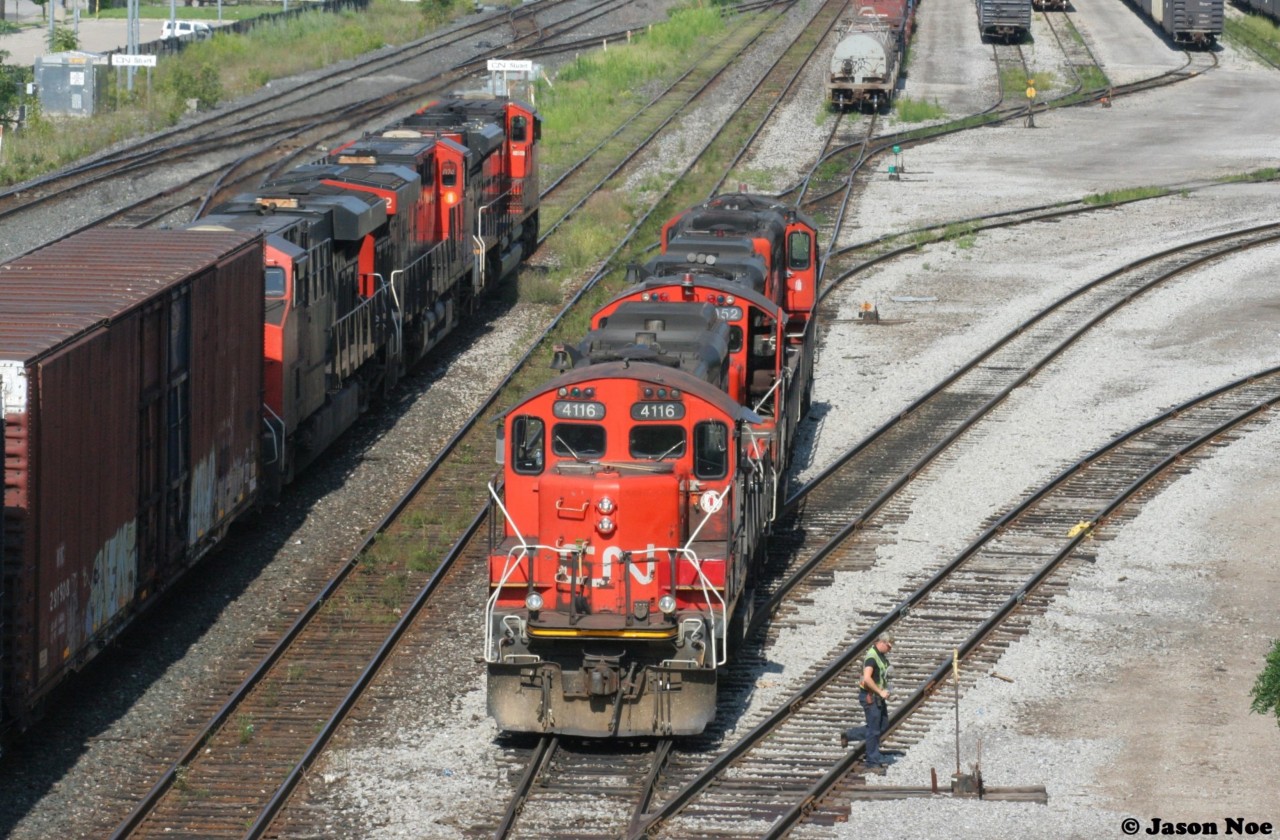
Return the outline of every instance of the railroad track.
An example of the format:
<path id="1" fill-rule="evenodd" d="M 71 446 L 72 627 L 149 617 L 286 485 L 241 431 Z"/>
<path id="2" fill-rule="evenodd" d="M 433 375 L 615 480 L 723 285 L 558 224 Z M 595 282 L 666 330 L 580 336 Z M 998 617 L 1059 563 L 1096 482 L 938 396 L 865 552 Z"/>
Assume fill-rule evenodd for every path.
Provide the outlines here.
<path id="1" fill-rule="evenodd" d="M 543 838 L 563 833 L 566 814 L 577 816 L 573 836 L 579 838 L 618 838 L 633 832 L 648 805 L 673 743 L 670 738 L 651 741 L 587 741 L 546 736 L 540 739 L 527 758 L 527 768 L 493 837 L 497 840 L 501 838 Z"/>
<path id="2" fill-rule="evenodd" d="M 1067 296 L 1017 328 L 848 453 L 789 500 L 792 515 L 782 517 L 771 540 L 769 561 L 758 593 L 748 643 L 722 678 L 717 719 L 702 737 L 682 742 L 669 758 L 654 814 L 661 815 L 704 771 L 710 756 L 724 756 L 738 747 L 721 743 L 727 729 L 745 725 L 738 717 L 768 662 L 759 632 L 773 612 L 767 631 L 771 638 L 786 629 L 802 632 L 813 622 L 804 609 L 839 570 L 869 568 L 875 561 L 874 517 L 893 520 L 892 502 L 928 464 L 1003 399 L 1095 324 L 1142 293 L 1186 271 L 1243 250 L 1280 241 L 1280 224 L 1206 239 L 1135 262 Z M 806 725 L 826 741 L 820 743 L 787 736 L 804 745 L 805 762 L 813 768 L 826 764 L 837 733 L 848 726 L 853 692 L 847 687 L 831 706 L 846 717 Z M 761 786 L 801 797 L 808 782 L 787 770 L 782 779 L 758 767 L 737 774 L 730 787 L 740 796 Z M 766 802 L 751 819 L 777 819 L 786 809 Z M 684 826 L 669 836 L 697 835 L 694 827 Z M 826 811 L 824 819 L 842 819 L 842 810 Z M 745 820 L 740 806 L 725 811 Z"/>
<path id="3" fill-rule="evenodd" d="M 718 739 L 723 733 L 724 722 L 736 721 L 736 709 L 741 707 L 742 701 L 751 689 L 755 676 L 764 665 L 757 648 L 744 653 L 735 666 L 723 678 L 717 720 L 704 735 L 697 739 L 685 739 L 669 756 L 662 759 L 667 765 L 662 772 L 665 782 L 659 792 L 659 797 L 664 790 L 668 793 L 683 780 L 689 780 L 697 774 L 695 768 L 705 761 L 705 754 L 714 753 Z M 623 820 L 622 814 L 632 813 L 632 832 L 641 824 L 635 821 L 636 806 L 634 798 L 642 791 L 644 796 L 655 795 L 645 787 L 636 787 L 632 785 L 609 785 L 602 789 L 591 789 L 607 800 L 608 804 L 602 807 L 613 816 L 601 826 L 593 822 L 589 830 L 584 831 L 585 836 L 616 836 L 617 828 Z M 564 777 L 556 773 L 555 781 L 545 781 L 549 789 L 557 791 L 552 797 L 555 806 L 535 807 L 536 818 L 532 824 L 537 827 L 530 832 L 545 831 L 545 813 L 554 812 L 562 822 L 567 814 L 580 813 L 568 804 L 567 792 L 574 785 L 562 779 L 573 779 L 583 773 L 591 774 L 594 757 L 582 759 L 588 767 L 583 771 L 578 762 L 566 761 L 563 767 Z M 544 763 L 540 753 L 531 753 L 519 761 L 528 762 L 523 776 L 529 786 L 521 785 L 508 812 L 508 821 L 502 824 L 507 827 L 499 832 L 500 836 L 522 836 L 511 827 L 518 824 L 509 814 L 520 813 L 520 808 L 530 808 L 527 790 L 539 790 L 545 777 L 540 775 Z M 1193 265 L 1228 254 L 1243 243 L 1235 242 L 1220 248 L 1213 248 L 1211 243 L 1202 243 L 1209 251 L 1196 254 L 1188 254 L 1187 250 L 1180 250 L 1180 256 L 1170 256 L 1170 262 L 1178 262 L 1178 265 L 1166 265 L 1161 280 L 1153 280 L 1147 275 L 1147 284 L 1160 282 Z M 767 786 L 786 786 L 790 771 L 773 772 L 766 770 L 763 777 L 749 776 L 732 786 L 738 797 L 746 796 L 745 792 L 760 784 Z M 1120 282 L 1112 284 L 1112 294 L 1117 298 L 1127 298 L 1133 295 L 1135 286 L 1143 286 L 1142 279 L 1130 274 L 1129 280 L 1130 286 L 1123 291 L 1115 291 Z M 768 592 L 763 592 L 756 608 L 756 630 L 769 607 Z M 1280 228 L 1272 227 L 1257 234 L 1256 243 L 1264 243 L 1273 241 L 1280 236 Z M 848 511 L 847 498 L 837 503 L 814 503 L 825 511 L 841 506 Z M 647 772 L 641 772 L 638 767 L 627 774 L 635 779 L 657 773 L 652 764 Z M 805 592 L 797 592 L 788 598 L 788 604 L 805 601 Z M 1002 366 L 1002 361 L 987 359 L 982 366 L 997 369 Z M 1096 298 L 1090 303 L 1084 303 L 1083 310 L 1104 305 Z M 802 528 L 813 530 L 813 519 L 795 527 L 798 532 Z M 865 462 L 859 462 L 858 466 L 851 467 L 850 474 L 858 474 L 865 466 Z M 683 827 L 672 836 L 680 836 L 692 831 L 690 827 Z M 764 813 L 781 813 L 779 808 L 771 806 L 764 809 Z M 940 414 L 944 415 L 954 410 L 954 405 L 942 407 Z M 906 467 L 912 473 L 921 466 L 914 461 Z M 798 626 L 805 621 L 803 617 L 792 621 L 792 625 Z M 957 390 L 972 386 L 973 382 L 957 386 Z M 922 420 L 918 426 L 931 426 L 928 420 Z M 825 730 L 829 736 L 837 730 L 829 727 Z M 1152 273 L 1161 274 L 1160 270 L 1148 267 Z M 820 577 L 827 577 L 830 573 L 824 569 Z M 1034 372 L 1041 365 L 1042 361 L 1032 367 Z M 781 534 L 777 534 L 774 543 L 780 542 Z M 851 702 L 844 705 L 845 712 L 851 707 Z M 828 815 L 836 819 L 840 814 L 836 813 Z M 804 551 L 797 551 L 798 556 L 804 556 Z M 974 415 L 974 422 L 982 415 Z M 912 434 L 920 434 L 917 427 Z M 1027 347 L 1023 347 L 1023 352 L 1030 352 Z M 1041 343 L 1047 340 L 1042 337 Z M 1134 266 L 1136 274 L 1138 266 Z"/>
<path id="4" fill-rule="evenodd" d="M 1270 420 L 1268 413 L 1280 400 L 1280 369 L 1273 368 L 1199 396 L 1132 430 L 1074 464 L 999 519 L 926 582 L 904 589 L 905 597 L 866 632 L 844 638 L 827 663 L 777 709 L 645 819 L 634 837 L 719 837 L 729 830 L 736 836 L 781 837 L 801 820 L 825 822 L 847 817 L 846 795 L 867 782 L 859 772 L 863 744 L 841 749 L 834 736 L 851 724 L 862 653 L 881 632 L 895 632 L 894 684 L 900 700 L 893 703 L 888 726 L 890 746 L 909 747 L 949 712 L 950 695 L 937 692 L 951 674 L 953 654 L 966 663 L 965 674 L 982 673 L 1026 627 L 1027 618 L 1066 586 L 1067 561 L 1077 557 L 1086 541 L 1112 522 L 1133 515 L 1140 502 L 1187 470 L 1185 461 L 1248 424 Z M 752 797 L 738 794 L 742 779 L 752 780 Z"/>
<path id="5" fill-rule="evenodd" d="M 458 40 L 490 35 L 508 28 L 507 15 L 489 17 L 440 33 L 434 33 L 386 54 L 371 56 L 352 67 L 337 67 L 324 71 L 293 88 L 259 98 L 247 98 L 224 107 L 197 124 L 182 125 L 159 132 L 85 162 L 0 191 L 0 219 L 19 208 L 60 197 L 106 177 L 138 173 L 146 169 L 187 159 L 195 152 L 202 153 L 234 143 L 252 143 L 314 120 L 310 114 L 281 118 L 281 111 L 307 102 L 325 92 L 371 74 L 389 72 Z M 539 12 L 570 0 L 546 0 Z M 533 8 L 517 11 L 520 18 L 531 18 L 537 13 Z M 269 119 L 272 123 L 260 124 L 255 121 Z"/>
<path id="6" fill-rule="evenodd" d="M 216 150 L 224 160 L 244 148 L 243 154 L 218 167 L 200 172 L 142 198 L 106 212 L 62 236 L 102 224 L 141 226 L 189 221 L 183 214 L 198 215 L 200 209 L 299 160 L 316 156 L 316 147 L 325 147 L 359 129 L 384 122 L 394 113 L 420 100 L 450 90 L 461 81 L 483 71 L 488 58 L 507 55 L 512 48 L 532 58 L 599 46 L 599 36 L 575 41 L 558 40 L 616 9 L 624 0 L 610 0 L 545 27 L 536 27 L 522 40 L 487 51 L 430 78 L 413 82 L 373 98 L 364 97 L 327 109 L 284 118 L 275 113 L 282 105 L 304 103 L 344 82 L 357 83 L 369 73 L 386 73 L 428 55 L 444 43 L 430 38 L 384 56 L 375 56 L 356 69 L 339 71 L 275 97 L 234 106 L 189 130 L 198 134 L 165 134 L 157 147 L 150 139 L 116 156 L 99 159 L 0 194 L 0 220 L 21 225 L 26 215 L 43 211 L 60 200 L 81 197 L 87 187 L 105 188 L 120 178 L 137 179 Z M 572 0 L 546 0 L 520 13 L 532 16 Z M 253 125 L 252 119 L 272 117 L 269 124 Z M 491 26 L 507 27 L 504 18 Z"/>
<path id="7" fill-rule="evenodd" d="M 1045 10 L 1043 14 L 1043 19 L 1063 57 L 1062 62 L 1069 70 L 1074 78 L 1074 85 L 1067 92 L 1058 94 L 1054 99 L 1067 99 L 1078 96 L 1086 89 L 1104 90 L 1111 85 L 1103 70 L 1066 11 L 1053 11 Z"/>
<path id="8" fill-rule="evenodd" d="M 986 109 L 943 124 L 877 136 L 869 144 L 858 139 L 824 152 L 824 162 L 838 172 L 847 170 L 848 176 L 824 190 L 810 189 L 807 179 L 784 189 L 777 194 L 780 199 L 798 196 L 801 189 L 806 188 L 805 195 L 797 199 L 805 212 L 816 212 L 838 200 L 841 205 L 847 205 L 851 186 L 865 165 L 896 146 L 906 150 L 938 138 L 974 128 L 1028 117 L 1028 107 L 1020 86 L 1013 101 L 1008 101 L 1005 85 L 1000 84 L 1000 99 Z M 1217 66 L 1217 58 L 1210 53 L 1205 61 L 1197 62 L 1192 53 L 1185 53 L 1186 61 L 1182 66 L 1148 78 L 1122 85 L 1101 84 L 1090 88 L 1087 78 L 1080 78 L 1080 84 L 1063 96 L 1037 101 L 1034 109 L 1037 113 L 1058 108 L 1092 104 L 1103 96 L 1112 99 L 1185 81 Z M 993 44 L 993 56 L 997 65 L 1014 69 L 1026 76 L 1028 70 L 1020 46 Z M 838 242 L 831 238 L 824 261 L 839 249 Z"/>
<path id="9" fill-rule="evenodd" d="M 839 570 L 865 568 L 874 562 L 874 546 L 849 538 L 868 528 L 872 516 L 889 511 L 887 504 L 931 462 L 1005 398 L 1098 323 L 1145 292 L 1191 270 L 1251 248 L 1280 242 L 1280 224 L 1271 224 L 1210 237 L 1134 261 L 1071 292 L 1022 323 L 840 457 L 787 501 L 788 513 L 775 528 L 761 586 L 757 588 L 755 628 L 769 615 L 771 634 L 791 625 L 798 614 L 796 605 Z M 840 512 L 857 511 L 852 518 Z"/>

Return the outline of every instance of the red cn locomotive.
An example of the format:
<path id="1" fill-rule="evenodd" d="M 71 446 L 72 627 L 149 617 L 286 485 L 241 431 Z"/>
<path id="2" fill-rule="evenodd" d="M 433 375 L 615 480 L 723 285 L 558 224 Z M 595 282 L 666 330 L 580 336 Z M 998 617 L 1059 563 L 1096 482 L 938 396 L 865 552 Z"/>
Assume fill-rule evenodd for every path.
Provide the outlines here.
<path id="1" fill-rule="evenodd" d="M 634 273 L 635 284 L 598 311 L 590 332 L 577 347 L 559 347 L 553 365 L 564 372 L 508 411 L 499 434 L 502 492 L 495 489 L 485 639 L 489 711 L 503 730 L 590 736 L 686 735 L 700 733 L 715 715 L 717 675 L 747 626 L 755 577 L 784 476 L 794 429 L 807 403 L 813 346 L 811 319 L 817 275 L 816 234 L 813 222 L 763 196 L 723 195 L 674 218 L 663 230 L 664 253 Z"/>

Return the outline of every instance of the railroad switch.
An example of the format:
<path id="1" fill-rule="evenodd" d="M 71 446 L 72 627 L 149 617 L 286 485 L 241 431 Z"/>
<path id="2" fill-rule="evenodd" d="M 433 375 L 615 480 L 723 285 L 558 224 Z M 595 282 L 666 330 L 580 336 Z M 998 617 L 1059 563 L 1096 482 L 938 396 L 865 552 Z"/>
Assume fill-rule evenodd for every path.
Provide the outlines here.
<path id="1" fill-rule="evenodd" d="M 970 766 L 972 772 L 968 773 L 957 772 L 952 775 L 951 784 L 951 796 L 956 797 L 970 797 L 983 798 L 984 789 L 980 767 L 975 764 Z M 937 782 L 936 771 L 932 771 L 934 793 L 937 793 Z"/>

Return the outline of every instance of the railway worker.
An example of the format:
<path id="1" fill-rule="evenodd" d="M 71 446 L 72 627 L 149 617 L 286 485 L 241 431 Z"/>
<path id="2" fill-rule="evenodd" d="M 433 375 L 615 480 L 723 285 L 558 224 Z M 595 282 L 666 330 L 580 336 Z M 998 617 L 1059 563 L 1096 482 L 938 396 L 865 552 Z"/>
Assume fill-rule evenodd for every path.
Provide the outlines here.
<path id="1" fill-rule="evenodd" d="M 864 660 L 858 695 L 866 720 L 865 748 L 864 765 L 874 772 L 882 772 L 888 761 L 880 752 L 880 742 L 888 715 L 887 704 L 890 694 L 888 687 L 888 672 L 890 667 L 887 655 L 893 648 L 893 635 L 886 633 L 881 635 L 867 652 Z M 842 736 L 842 743 L 847 743 L 847 736 Z"/>

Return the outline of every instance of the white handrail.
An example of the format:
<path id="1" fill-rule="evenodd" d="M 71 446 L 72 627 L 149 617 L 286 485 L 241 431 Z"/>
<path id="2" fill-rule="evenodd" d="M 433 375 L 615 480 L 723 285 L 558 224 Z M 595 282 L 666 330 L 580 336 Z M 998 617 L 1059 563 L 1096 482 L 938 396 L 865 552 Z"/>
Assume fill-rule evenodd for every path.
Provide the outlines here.
<path id="1" fill-rule="evenodd" d="M 487 601 L 485 612 L 485 658 L 487 663 L 495 663 L 501 660 L 495 645 L 493 616 L 499 594 L 524 560 L 539 550 L 548 550 L 560 555 L 565 553 L 564 547 L 528 543 L 491 483 L 487 485 L 491 496 L 519 542 L 508 551 L 502 574 Z M 716 642 L 713 599 L 719 603 L 722 625 L 727 629 L 727 603 L 711 583 L 702 569 L 700 559 L 689 547 L 712 514 L 718 511 L 729 491 L 727 487 L 720 495 L 708 490 L 717 500 L 716 508 L 706 514 L 684 546 L 679 548 L 649 547 L 624 553 L 647 553 L 651 551 L 656 556 L 664 552 L 674 551 L 688 559 L 698 576 L 704 597 L 708 606 L 711 621 L 708 631 L 710 637 L 712 661 L 719 667 L 727 662 L 727 643 L 721 648 Z M 677 582 L 672 579 L 673 590 Z"/>

